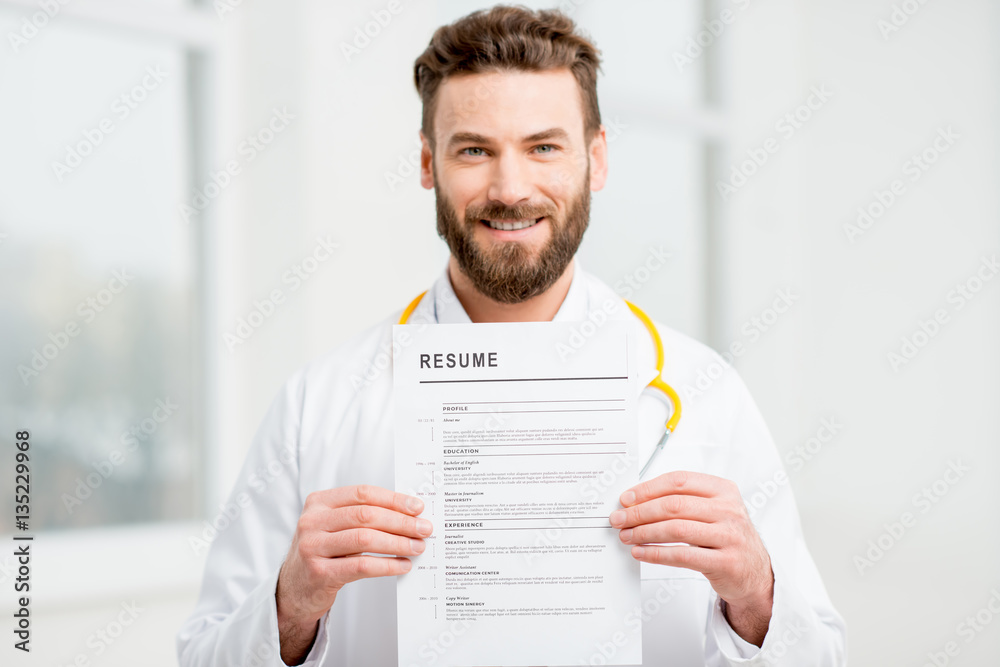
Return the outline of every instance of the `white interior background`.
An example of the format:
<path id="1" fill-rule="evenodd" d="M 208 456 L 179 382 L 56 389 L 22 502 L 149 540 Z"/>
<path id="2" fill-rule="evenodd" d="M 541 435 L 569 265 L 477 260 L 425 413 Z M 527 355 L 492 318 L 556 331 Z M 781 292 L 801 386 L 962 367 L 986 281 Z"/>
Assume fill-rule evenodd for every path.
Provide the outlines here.
<path id="1" fill-rule="evenodd" d="M 744 337 L 740 329 L 787 288 L 799 297 L 794 307 L 736 361 L 784 454 L 814 435 L 825 417 L 843 422 L 843 430 L 791 478 L 809 545 L 835 604 L 848 621 L 851 666 L 920 665 L 949 641 L 960 643 L 953 665 L 996 665 L 1000 656 L 1000 620 L 988 625 L 968 644 L 955 634 L 958 623 L 982 609 L 1000 583 L 1000 466 L 996 418 L 1000 397 L 1000 279 L 988 283 L 909 364 L 894 373 L 886 356 L 938 308 L 952 309 L 946 295 L 1000 249 L 998 122 L 1000 115 L 1000 7 L 989 0 L 928 2 L 886 40 L 877 25 L 892 15 L 894 0 L 666 2 L 566 2 L 607 59 L 601 84 L 603 118 L 624 127 L 612 144 L 609 187 L 597 195 L 581 261 L 611 285 L 643 264 L 651 245 L 669 250 L 672 261 L 632 298 L 657 317 L 721 350 Z M 437 26 L 486 3 L 402 0 L 403 10 L 349 63 L 339 50 L 386 2 L 244 2 L 220 19 L 211 5 L 73 0 L 57 21 L 107 34 L 147 35 L 150 44 L 183 44 L 203 54 L 190 81 L 203 133 L 195 140 L 177 123 L 177 140 L 202 169 L 219 170 L 246 135 L 264 126 L 276 106 L 297 115 L 292 125 L 228 187 L 193 230 L 200 242 L 205 322 L 204 516 L 212 514 L 227 492 L 267 405 L 292 371 L 410 301 L 441 273 L 447 250 L 434 232 L 434 199 L 413 174 L 392 192 L 384 179 L 415 147 L 421 107 L 412 83 L 412 64 Z M 174 633 L 194 605 L 202 564 L 186 545 L 200 520 L 56 533 L 37 538 L 34 653 L 26 660 L 6 643 L 0 651 L 18 664 L 68 665 L 125 600 L 147 610 L 94 665 L 175 665 Z M 341 248 L 244 344 L 229 352 L 221 337 L 328 233 Z M 951 126 L 961 137 L 856 243 L 849 242 L 842 228 L 902 171 L 906 159 L 932 145 L 937 129 Z M 714 183 L 776 132 L 775 123 L 804 102 L 813 86 L 825 86 L 833 96 L 725 203 Z M 736 18 L 693 65 L 679 72 L 671 56 L 725 8 Z M 853 560 L 906 510 L 918 520 L 875 565 L 860 574 Z M 912 496 L 942 476 L 954 460 L 972 469 L 928 512 L 914 511 Z M 25 58 L 3 52 L 0 84 L 5 106 L 30 103 L 28 92 L 13 88 Z M 30 228 L 31 193 L 7 192 L 0 231 Z M 37 7 L 34 3 L 4 0 L 3 34 Z M 165 225 L 180 224 L 171 202 L 160 210 Z M 18 249 L 13 233 L 0 247 L 0 261 Z M 5 584 L 0 606 L 6 618 L 13 596 Z M 45 51 L 45 31 L 30 48 Z"/>

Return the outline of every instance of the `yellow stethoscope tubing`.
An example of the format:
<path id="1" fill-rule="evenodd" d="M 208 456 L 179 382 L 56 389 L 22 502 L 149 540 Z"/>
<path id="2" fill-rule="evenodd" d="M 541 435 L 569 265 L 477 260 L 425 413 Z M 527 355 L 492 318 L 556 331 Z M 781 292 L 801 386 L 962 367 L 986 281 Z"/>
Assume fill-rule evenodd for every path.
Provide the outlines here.
<path id="1" fill-rule="evenodd" d="M 664 350 L 661 337 L 652 321 L 643 310 L 629 301 L 625 301 L 629 308 L 640 320 L 649 332 L 654 342 L 656 353 L 656 362 L 657 376 L 652 379 L 646 387 L 661 391 L 669 400 L 672 408 L 672 412 L 665 425 L 664 433 L 661 437 L 644 467 L 640 472 L 640 478 L 644 476 L 648 468 L 658 453 L 664 446 L 671 433 L 675 430 L 681 416 L 681 402 L 679 396 L 673 388 L 662 379 L 662 372 L 664 361 Z M 398 324 L 404 325 L 427 292 L 424 291 L 411 301 L 401 314 Z"/>

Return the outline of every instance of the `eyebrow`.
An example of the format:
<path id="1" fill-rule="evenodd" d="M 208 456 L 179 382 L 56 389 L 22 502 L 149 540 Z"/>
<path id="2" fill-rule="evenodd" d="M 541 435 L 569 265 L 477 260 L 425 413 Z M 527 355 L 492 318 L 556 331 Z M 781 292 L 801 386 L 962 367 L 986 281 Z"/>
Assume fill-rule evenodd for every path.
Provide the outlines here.
<path id="1" fill-rule="evenodd" d="M 528 143 L 553 139 L 569 140 L 569 136 L 566 131 L 561 128 L 556 127 L 547 129 L 521 138 L 522 143 Z M 468 143 L 489 145 L 494 141 L 487 136 L 472 132 L 458 132 L 449 139 L 448 146 L 450 148 L 458 144 Z"/>

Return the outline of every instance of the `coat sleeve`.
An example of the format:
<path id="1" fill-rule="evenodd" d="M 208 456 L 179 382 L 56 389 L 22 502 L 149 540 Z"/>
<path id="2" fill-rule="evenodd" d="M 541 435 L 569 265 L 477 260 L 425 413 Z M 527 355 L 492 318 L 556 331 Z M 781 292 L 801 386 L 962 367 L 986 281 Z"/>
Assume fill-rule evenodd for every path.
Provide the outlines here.
<path id="1" fill-rule="evenodd" d="M 202 586 L 195 610 L 176 635 L 180 667 L 282 667 L 275 596 L 278 573 L 291 541 L 303 503 L 299 490 L 299 430 L 303 395 L 301 374 L 290 379 L 272 402 L 257 432 L 232 491 L 216 513 L 189 542 L 195 554 L 208 553 Z M 326 652 L 329 611 L 320 622 L 317 637 L 304 665 L 311 667 L 322 664 Z"/>
<path id="2" fill-rule="evenodd" d="M 738 484 L 751 517 L 769 553 L 774 577 L 773 607 L 769 627 L 761 647 L 754 646 L 738 636 L 723 615 L 723 603 L 713 591 L 706 632 L 706 665 L 713 667 L 751 666 L 798 667 L 844 667 L 846 663 L 846 625 L 833 606 L 804 540 L 799 516 L 789 479 L 780 459 L 775 444 L 760 412 L 745 385 L 733 369 L 728 369 L 725 387 L 725 404 L 732 407 L 734 417 L 730 445 L 729 477 Z"/>

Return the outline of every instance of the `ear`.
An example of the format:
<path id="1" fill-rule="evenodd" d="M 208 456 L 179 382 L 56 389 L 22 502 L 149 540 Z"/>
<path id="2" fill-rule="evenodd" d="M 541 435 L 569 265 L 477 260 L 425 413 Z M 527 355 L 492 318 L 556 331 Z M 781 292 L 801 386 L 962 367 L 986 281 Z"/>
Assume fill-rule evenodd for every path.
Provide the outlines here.
<path id="1" fill-rule="evenodd" d="M 420 181 L 422 186 L 426 189 L 434 189 L 434 182 L 432 166 L 433 154 L 428 141 L 422 130 L 419 133 L 422 146 L 420 160 Z"/>
<path id="2" fill-rule="evenodd" d="M 590 167 L 590 189 L 595 192 L 603 189 L 607 178 L 608 163 L 607 154 L 607 149 L 606 128 L 602 123 L 592 139 L 589 147 Z"/>

